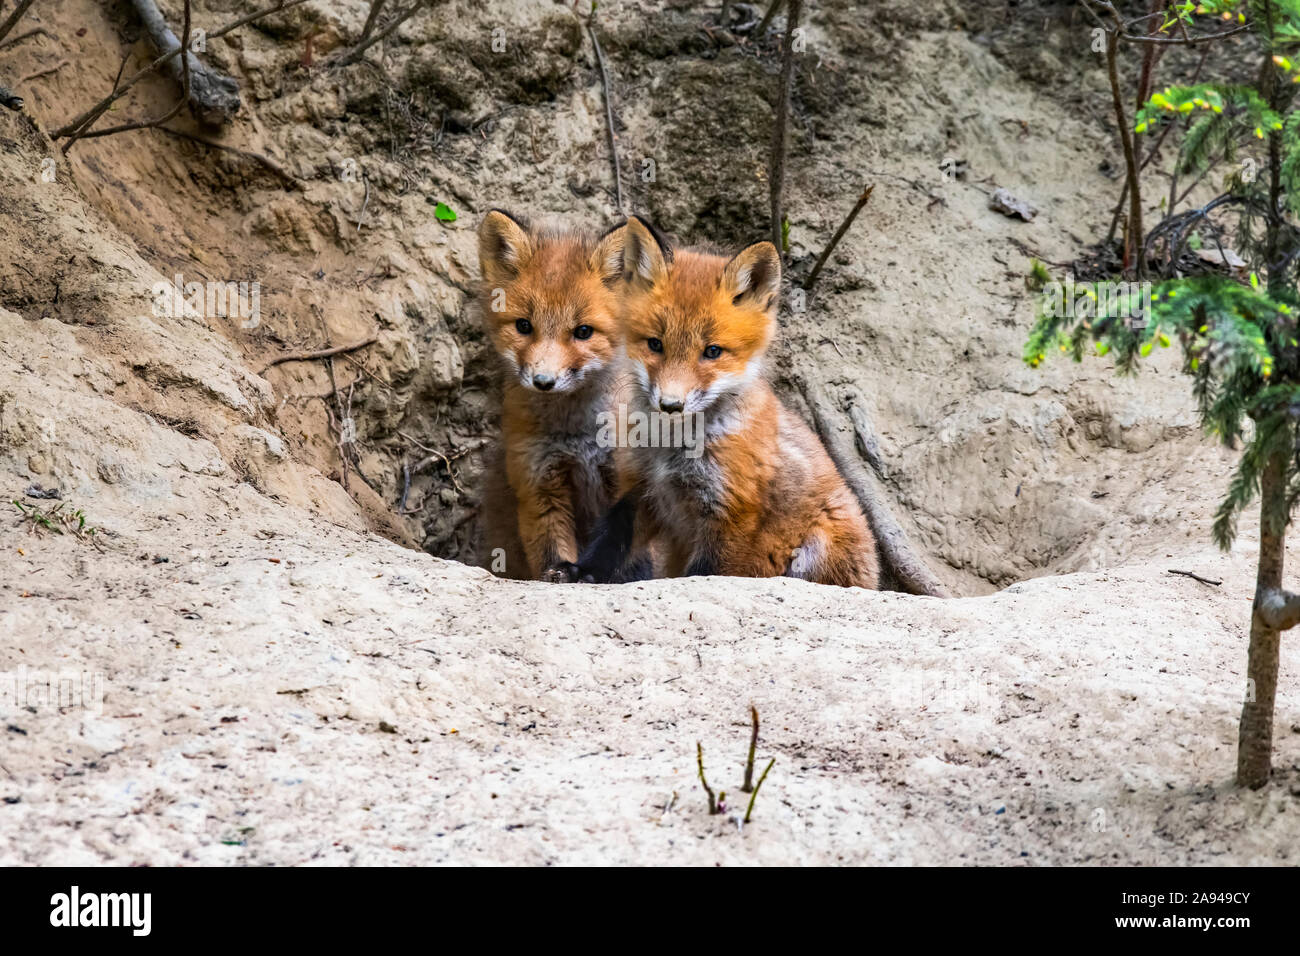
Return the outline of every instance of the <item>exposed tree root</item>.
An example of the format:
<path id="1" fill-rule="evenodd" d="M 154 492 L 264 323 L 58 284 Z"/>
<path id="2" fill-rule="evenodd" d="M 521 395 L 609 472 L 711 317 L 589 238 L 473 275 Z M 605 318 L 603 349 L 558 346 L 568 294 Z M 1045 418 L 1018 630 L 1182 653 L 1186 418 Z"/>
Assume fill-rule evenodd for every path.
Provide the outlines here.
<path id="1" fill-rule="evenodd" d="M 883 566 L 901 590 L 914 594 L 950 598 L 949 591 L 912 547 L 894 516 L 878 476 L 865 469 L 855 443 L 855 435 L 861 441 L 868 456 L 875 455 L 876 440 L 864 415 L 853 416 L 850 409 L 848 423 L 844 411 L 834 403 L 820 386 L 803 381 L 801 388 L 813 416 L 816 429 L 841 474 L 858 499 L 875 536 Z"/>
<path id="2" fill-rule="evenodd" d="M 186 50 L 183 61 L 179 56 L 166 65 L 178 82 L 183 84 L 183 71 L 187 65 L 189 72 L 188 99 L 193 115 L 206 127 L 220 127 L 229 122 L 241 106 L 237 81 L 199 60 L 193 52 Z M 157 7 L 155 0 L 132 0 L 132 4 L 150 37 L 152 43 L 160 55 L 171 53 L 182 45 Z"/>

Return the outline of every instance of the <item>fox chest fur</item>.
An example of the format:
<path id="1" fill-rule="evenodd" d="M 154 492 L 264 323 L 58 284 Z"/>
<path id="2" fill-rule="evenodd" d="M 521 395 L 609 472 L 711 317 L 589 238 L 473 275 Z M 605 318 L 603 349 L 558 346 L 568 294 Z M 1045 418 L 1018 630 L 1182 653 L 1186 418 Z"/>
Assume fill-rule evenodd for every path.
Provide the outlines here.
<path id="1" fill-rule="evenodd" d="M 506 444 L 506 461 L 509 483 L 517 496 L 554 496 L 554 507 L 569 507 L 578 541 L 584 542 L 596 522 L 612 502 L 617 488 L 612 447 L 605 447 L 599 439 L 601 418 L 610 411 L 606 383 L 598 379 L 574 394 L 541 396 L 510 386 L 506 389 L 503 428 Z"/>

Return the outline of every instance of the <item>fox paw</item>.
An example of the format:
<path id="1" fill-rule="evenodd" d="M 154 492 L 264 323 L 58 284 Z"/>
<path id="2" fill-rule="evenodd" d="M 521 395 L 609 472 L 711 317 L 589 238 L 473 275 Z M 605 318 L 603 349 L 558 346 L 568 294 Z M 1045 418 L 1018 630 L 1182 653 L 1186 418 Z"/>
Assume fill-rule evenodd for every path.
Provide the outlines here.
<path id="1" fill-rule="evenodd" d="M 583 580 L 582 570 L 578 565 L 571 562 L 561 562 L 542 572 L 540 579 L 548 583 L 574 583 Z"/>

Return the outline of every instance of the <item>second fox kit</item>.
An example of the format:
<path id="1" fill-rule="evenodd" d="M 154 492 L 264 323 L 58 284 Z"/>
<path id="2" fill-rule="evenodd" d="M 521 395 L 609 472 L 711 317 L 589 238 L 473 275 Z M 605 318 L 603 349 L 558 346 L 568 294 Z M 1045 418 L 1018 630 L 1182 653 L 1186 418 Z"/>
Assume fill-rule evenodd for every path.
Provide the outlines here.
<path id="1" fill-rule="evenodd" d="M 514 576 L 543 577 L 547 569 L 575 561 L 598 520 L 612 502 L 617 483 L 611 448 L 598 444 L 599 417 L 612 409 L 619 338 L 615 292 L 609 287 L 621 276 L 622 225 L 600 237 L 577 231 L 531 227 L 503 212 L 492 210 L 479 229 L 483 314 L 489 341 L 504 365 L 502 437 L 506 478 L 516 512 L 512 517 L 528 569 L 507 568 Z"/>
<path id="2" fill-rule="evenodd" d="M 775 331 L 780 279 L 780 258 L 771 242 L 755 243 L 731 258 L 691 249 L 675 249 L 634 216 L 626 226 L 623 254 L 626 282 L 622 316 L 627 365 L 639 388 L 631 390 L 644 413 L 702 415 L 704 454 L 691 456 L 681 447 L 627 448 L 621 470 L 624 496 L 608 517 L 599 539 L 583 557 L 581 571 L 603 581 L 624 558 L 630 543 L 657 540 L 663 545 L 668 576 L 706 574 L 764 577 L 786 575 L 827 584 L 877 588 L 879 570 L 874 538 L 857 502 L 818 439 L 800 419 L 784 407 L 761 375 L 761 361 Z"/>

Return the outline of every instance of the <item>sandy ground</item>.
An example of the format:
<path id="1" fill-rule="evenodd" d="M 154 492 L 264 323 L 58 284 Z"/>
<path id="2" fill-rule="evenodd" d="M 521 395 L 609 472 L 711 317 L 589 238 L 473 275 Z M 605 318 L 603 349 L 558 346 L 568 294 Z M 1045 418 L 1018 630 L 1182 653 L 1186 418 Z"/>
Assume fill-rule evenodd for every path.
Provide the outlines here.
<path id="1" fill-rule="evenodd" d="M 1206 864 L 1295 863 L 1300 835 L 1300 692 L 1293 660 L 1281 680 L 1276 781 L 1257 793 L 1231 787 L 1244 651 L 1249 554 L 1177 558 L 1225 581 L 1216 588 L 1145 566 L 1031 581 L 992 596 L 945 601 L 886 593 L 842 592 L 794 581 L 691 580 L 605 587 L 517 584 L 342 530 L 303 532 L 294 515 L 235 497 L 230 503 L 262 528 L 259 541 L 224 533 L 221 513 L 154 530 L 148 551 L 126 546 L 101 557 L 76 540 L 5 533 L 0 629 L 17 639 L 0 653 L 0 671 L 28 674 L 27 700 L 0 704 L 4 733 L 0 862 L 90 864 L 506 863 L 737 864 L 761 863 Z M 760 763 L 777 758 L 746 828 L 737 824 L 749 702 L 761 711 Z M 102 701 L 57 708 L 35 680 L 51 675 L 99 674 L 63 692 L 102 687 Z M 695 742 L 702 742 L 710 784 L 727 792 L 727 813 L 710 817 L 695 771 Z"/>

